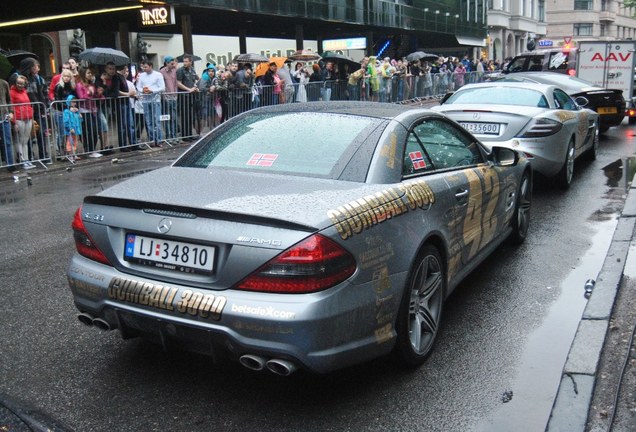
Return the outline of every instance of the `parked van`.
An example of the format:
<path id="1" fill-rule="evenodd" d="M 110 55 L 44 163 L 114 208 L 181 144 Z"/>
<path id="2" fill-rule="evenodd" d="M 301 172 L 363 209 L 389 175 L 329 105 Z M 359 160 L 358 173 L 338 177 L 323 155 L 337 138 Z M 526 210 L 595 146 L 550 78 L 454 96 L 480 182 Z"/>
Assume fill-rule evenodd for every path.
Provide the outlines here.
<path id="1" fill-rule="evenodd" d="M 540 49 L 519 54 L 513 58 L 504 71 L 504 73 L 524 72 L 533 71 L 547 71 L 563 73 L 572 76 L 576 76 L 577 48 L 551 48 L 549 49 Z"/>

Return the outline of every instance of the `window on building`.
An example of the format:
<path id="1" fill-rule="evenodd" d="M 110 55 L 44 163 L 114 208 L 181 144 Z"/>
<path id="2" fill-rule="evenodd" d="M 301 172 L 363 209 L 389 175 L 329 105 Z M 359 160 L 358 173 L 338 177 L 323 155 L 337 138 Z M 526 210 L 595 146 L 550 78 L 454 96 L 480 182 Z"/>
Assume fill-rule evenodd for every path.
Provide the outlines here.
<path id="1" fill-rule="evenodd" d="M 601 11 L 606 11 L 608 10 L 607 5 L 607 0 L 601 0 Z"/>
<path id="2" fill-rule="evenodd" d="M 539 22 L 545 22 L 545 0 L 539 0 L 538 3 L 538 18 Z"/>
<path id="3" fill-rule="evenodd" d="M 593 34 L 593 24 L 591 23 L 586 23 L 582 24 L 574 24 L 573 33 L 576 36 L 592 36 Z"/>
<path id="4" fill-rule="evenodd" d="M 606 26 L 605 24 L 601 24 L 600 27 L 600 34 L 601 38 L 602 36 L 606 36 Z"/>
<path id="5" fill-rule="evenodd" d="M 592 10 L 593 8 L 593 0 L 574 0 L 574 9 L 577 10 Z"/>

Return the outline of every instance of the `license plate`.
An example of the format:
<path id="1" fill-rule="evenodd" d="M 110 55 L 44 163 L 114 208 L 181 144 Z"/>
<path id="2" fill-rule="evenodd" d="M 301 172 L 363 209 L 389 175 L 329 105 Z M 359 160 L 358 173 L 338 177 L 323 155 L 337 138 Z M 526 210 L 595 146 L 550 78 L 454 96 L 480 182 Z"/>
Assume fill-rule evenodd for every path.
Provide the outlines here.
<path id="1" fill-rule="evenodd" d="M 131 262 L 187 273 L 211 273 L 213 270 L 213 266 L 215 251 L 214 247 L 196 244 L 149 237 L 128 233 L 126 236 L 126 242 L 124 254 L 124 259 Z"/>
<path id="2" fill-rule="evenodd" d="M 598 114 L 615 114 L 618 112 L 616 107 L 598 107 L 597 110 Z"/>
<path id="3" fill-rule="evenodd" d="M 476 134 L 494 135 L 498 135 L 500 131 L 500 124 L 496 123 L 467 122 L 460 122 L 459 124 L 465 129 L 470 132 Z"/>

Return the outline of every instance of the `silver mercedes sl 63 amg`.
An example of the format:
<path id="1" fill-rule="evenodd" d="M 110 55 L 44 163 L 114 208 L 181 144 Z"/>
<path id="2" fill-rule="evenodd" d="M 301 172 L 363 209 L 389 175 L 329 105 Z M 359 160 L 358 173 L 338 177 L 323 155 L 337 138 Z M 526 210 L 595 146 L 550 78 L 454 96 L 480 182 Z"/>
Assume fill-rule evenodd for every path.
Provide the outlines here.
<path id="1" fill-rule="evenodd" d="M 324 373 L 392 353 L 406 366 L 419 366 L 430 353 L 438 334 L 444 300 L 473 269 L 507 237 L 518 244 L 527 237 L 531 204 L 532 172 L 528 161 L 515 150 L 495 146 L 488 148 L 445 115 L 424 109 L 383 103 L 318 102 L 307 104 L 289 104 L 252 110 L 218 126 L 169 166 L 135 177 L 85 199 L 73 218 L 72 227 L 77 250 L 68 266 L 68 279 L 81 322 L 105 330 L 118 329 L 123 337 L 145 336 L 169 348 L 174 346 L 235 359 L 248 368 L 289 376 L 297 368 Z"/>

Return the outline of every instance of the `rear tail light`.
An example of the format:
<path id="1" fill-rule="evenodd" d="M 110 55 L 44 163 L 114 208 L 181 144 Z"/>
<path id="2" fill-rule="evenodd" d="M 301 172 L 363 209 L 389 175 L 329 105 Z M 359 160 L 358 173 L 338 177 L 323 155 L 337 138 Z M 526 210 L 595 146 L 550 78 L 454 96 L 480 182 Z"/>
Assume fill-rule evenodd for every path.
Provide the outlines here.
<path id="1" fill-rule="evenodd" d="M 636 117 L 636 108 L 629 108 L 626 113 L 627 116 L 632 117 Z"/>
<path id="2" fill-rule="evenodd" d="M 524 138 L 544 137 L 552 135 L 560 131 L 563 125 L 559 122 L 551 119 L 540 118 L 542 119 L 536 119 L 531 121 L 524 131 L 519 137 Z"/>
<path id="3" fill-rule="evenodd" d="M 333 241 L 319 234 L 315 234 L 292 247 L 276 257 L 252 274 L 243 280 L 237 285 L 238 289 L 264 292 L 287 293 L 306 293 L 320 291 L 334 286 L 350 277 L 355 272 L 356 266 L 354 258 L 349 252 Z"/>
<path id="4" fill-rule="evenodd" d="M 73 233 L 76 247 L 79 254 L 83 256 L 106 265 L 112 265 L 100 249 L 96 247 L 94 243 L 87 232 L 81 216 L 81 206 L 75 213 L 72 224 Z"/>
<path id="5" fill-rule="evenodd" d="M 570 76 L 575 76 L 576 74 L 576 70 L 572 68 L 568 69 L 567 70 L 567 74 Z"/>

